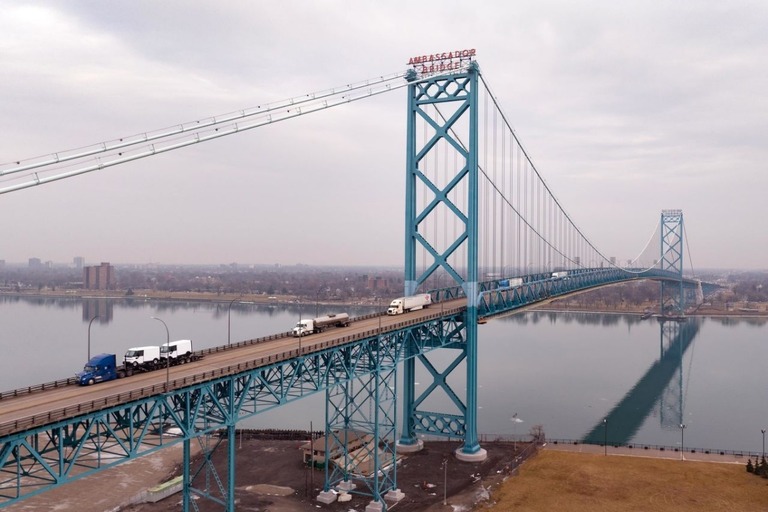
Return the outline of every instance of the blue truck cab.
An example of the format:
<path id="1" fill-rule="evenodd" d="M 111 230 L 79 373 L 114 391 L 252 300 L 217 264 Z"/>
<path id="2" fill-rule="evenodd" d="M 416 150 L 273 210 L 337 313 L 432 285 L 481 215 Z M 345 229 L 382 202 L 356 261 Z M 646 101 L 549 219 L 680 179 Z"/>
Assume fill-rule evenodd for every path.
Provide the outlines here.
<path id="1" fill-rule="evenodd" d="M 112 380 L 117 378 L 116 356 L 113 354 L 100 354 L 92 357 L 86 364 L 82 372 L 76 374 L 80 385 L 91 385 L 95 383 Z"/>

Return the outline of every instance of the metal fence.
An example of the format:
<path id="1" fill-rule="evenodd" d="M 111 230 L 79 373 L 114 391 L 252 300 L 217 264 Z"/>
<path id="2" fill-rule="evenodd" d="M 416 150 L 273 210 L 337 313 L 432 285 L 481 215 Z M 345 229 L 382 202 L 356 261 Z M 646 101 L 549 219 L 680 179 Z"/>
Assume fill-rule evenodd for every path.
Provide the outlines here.
<path id="1" fill-rule="evenodd" d="M 666 451 L 675 452 L 692 453 L 707 454 L 738 457 L 757 457 L 761 456 L 761 452 L 756 452 L 740 450 L 717 449 L 709 448 L 685 447 L 664 445 L 633 443 L 620 444 L 612 443 L 606 445 L 611 448 L 623 448 L 640 451 L 649 450 Z M 556 445 L 560 444 L 569 445 L 576 445 L 605 446 L 601 443 L 596 444 L 592 443 L 585 443 L 580 440 L 570 439 L 547 439 L 547 442 Z"/>

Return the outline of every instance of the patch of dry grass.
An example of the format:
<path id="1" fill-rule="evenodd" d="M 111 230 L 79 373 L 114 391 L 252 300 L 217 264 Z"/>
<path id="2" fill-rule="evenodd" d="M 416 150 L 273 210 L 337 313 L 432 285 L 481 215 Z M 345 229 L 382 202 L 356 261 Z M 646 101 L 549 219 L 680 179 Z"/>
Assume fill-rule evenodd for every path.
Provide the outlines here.
<path id="1" fill-rule="evenodd" d="M 544 450 L 521 467 L 519 475 L 508 479 L 492 494 L 490 510 L 540 511 L 609 512 L 615 511 L 694 512 L 713 510 L 734 512 L 745 511 L 768 510 L 768 480 L 748 474 L 742 464 L 725 464 L 631 457 L 609 456 Z"/>

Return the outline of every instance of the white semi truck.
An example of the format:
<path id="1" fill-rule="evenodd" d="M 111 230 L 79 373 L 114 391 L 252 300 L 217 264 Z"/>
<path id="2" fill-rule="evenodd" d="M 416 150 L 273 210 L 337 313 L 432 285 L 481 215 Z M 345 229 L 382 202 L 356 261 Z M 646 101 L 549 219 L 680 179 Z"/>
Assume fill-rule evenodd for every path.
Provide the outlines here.
<path id="1" fill-rule="evenodd" d="M 411 296 L 398 298 L 393 300 L 387 310 L 387 315 L 396 315 L 405 313 L 409 311 L 418 310 L 428 306 L 432 303 L 430 294 L 422 294 Z"/>
<path id="2" fill-rule="evenodd" d="M 563 279 L 567 277 L 568 277 L 568 271 L 558 271 L 552 273 L 552 279 Z"/>
<path id="3" fill-rule="evenodd" d="M 293 336 L 298 337 L 315 333 L 316 332 L 320 332 L 329 327 L 345 327 L 349 325 L 350 321 L 349 315 L 346 313 L 337 313 L 315 318 L 300 320 L 293 329 Z"/>

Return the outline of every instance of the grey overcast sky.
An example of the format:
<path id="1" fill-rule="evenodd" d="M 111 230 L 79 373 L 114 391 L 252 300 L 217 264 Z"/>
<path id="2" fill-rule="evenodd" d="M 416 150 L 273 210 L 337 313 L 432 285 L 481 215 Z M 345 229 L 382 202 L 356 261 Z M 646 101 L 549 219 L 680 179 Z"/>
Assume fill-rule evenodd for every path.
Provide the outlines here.
<path id="1" fill-rule="evenodd" d="M 627 259 L 641 250 L 664 208 L 683 208 L 693 264 L 698 268 L 768 268 L 768 171 L 768 1 L 598 1 L 329 1 L 297 2 L 237 1 L 3 1 L 0 19 L 0 164 L 148 131 L 403 70 L 410 56 L 475 47 L 481 70 L 536 165 L 575 221 L 603 253 Z M 0 260 L 25 263 L 30 256 L 65 264 L 82 255 L 88 263 L 241 263 L 403 265 L 403 242 L 406 94 L 404 90 L 159 156 L 30 189 L 0 195 Z"/>

